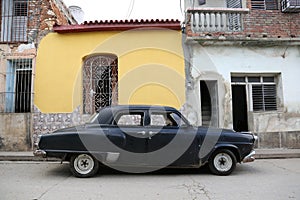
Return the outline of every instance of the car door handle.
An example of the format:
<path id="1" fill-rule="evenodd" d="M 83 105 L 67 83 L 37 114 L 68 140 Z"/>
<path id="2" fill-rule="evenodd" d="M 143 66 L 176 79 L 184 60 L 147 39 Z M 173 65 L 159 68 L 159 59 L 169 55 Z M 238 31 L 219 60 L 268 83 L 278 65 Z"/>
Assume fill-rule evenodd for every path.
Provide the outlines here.
<path id="1" fill-rule="evenodd" d="M 153 135 L 157 134 L 157 132 L 149 131 L 149 139 L 151 139 Z"/>
<path id="2" fill-rule="evenodd" d="M 136 133 L 144 135 L 147 133 L 144 131 L 140 131 Z"/>
<path id="3" fill-rule="evenodd" d="M 156 132 L 150 131 L 149 130 L 149 135 L 151 135 L 151 136 L 155 134 L 156 134 Z"/>

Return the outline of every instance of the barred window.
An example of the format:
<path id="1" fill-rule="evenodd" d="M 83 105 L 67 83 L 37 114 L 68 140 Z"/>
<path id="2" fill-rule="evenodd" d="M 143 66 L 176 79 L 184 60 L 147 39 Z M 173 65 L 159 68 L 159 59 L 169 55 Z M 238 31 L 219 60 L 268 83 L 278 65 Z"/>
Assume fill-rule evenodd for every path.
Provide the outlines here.
<path id="1" fill-rule="evenodd" d="M 276 77 L 274 76 L 236 76 L 231 78 L 232 85 L 233 84 L 245 85 L 247 89 L 248 96 L 250 101 L 250 106 L 251 104 L 250 110 L 257 111 L 272 111 L 277 110 L 277 90 Z"/>
<path id="2" fill-rule="evenodd" d="M 8 60 L 6 75 L 5 101 L 5 112 L 9 112 L 22 113 L 31 112 L 31 106 L 32 84 L 32 59 L 17 59 L 15 60 Z"/>
<path id="3" fill-rule="evenodd" d="M 117 87 L 118 79 L 118 60 L 116 56 L 112 55 L 101 54 L 99 55 L 94 55 L 89 57 L 84 61 L 83 72 L 83 114 L 92 114 L 100 108 L 111 105 L 115 105 L 118 100 L 118 85 Z"/>
<path id="4" fill-rule="evenodd" d="M 1 8 L 2 6 L 1 13 L 1 42 L 26 42 L 27 40 L 27 35 L 28 13 L 28 0 L 3 0 L 2 3 Z"/>
<path id="5" fill-rule="evenodd" d="M 276 0 L 251 0 L 251 5 L 252 9 L 265 10 L 278 10 L 278 1 Z"/>

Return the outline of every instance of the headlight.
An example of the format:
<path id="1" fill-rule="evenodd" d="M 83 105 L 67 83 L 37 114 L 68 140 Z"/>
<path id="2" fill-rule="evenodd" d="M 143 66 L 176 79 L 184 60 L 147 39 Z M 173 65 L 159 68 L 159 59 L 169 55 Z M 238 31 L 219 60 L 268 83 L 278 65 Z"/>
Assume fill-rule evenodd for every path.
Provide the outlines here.
<path id="1" fill-rule="evenodd" d="M 258 140 L 258 136 L 254 135 L 252 136 L 254 136 L 254 140 L 257 141 Z"/>

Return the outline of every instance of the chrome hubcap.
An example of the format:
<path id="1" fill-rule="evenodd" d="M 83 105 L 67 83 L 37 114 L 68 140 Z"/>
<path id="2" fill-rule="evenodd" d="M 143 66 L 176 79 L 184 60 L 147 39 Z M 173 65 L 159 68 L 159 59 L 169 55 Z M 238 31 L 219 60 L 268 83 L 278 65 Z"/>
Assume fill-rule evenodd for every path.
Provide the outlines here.
<path id="1" fill-rule="evenodd" d="M 77 172 L 81 174 L 87 174 L 91 172 L 94 166 L 94 161 L 92 157 L 86 154 L 82 154 L 78 156 L 77 156 L 75 160 L 74 161 L 74 167 Z"/>
<path id="2" fill-rule="evenodd" d="M 216 155 L 214 159 L 214 165 L 218 171 L 225 172 L 230 170 L 232 166 L 233 162 L 231 157 L 229 157 L 231 156 L 225 153 L 220 153 Z"/>

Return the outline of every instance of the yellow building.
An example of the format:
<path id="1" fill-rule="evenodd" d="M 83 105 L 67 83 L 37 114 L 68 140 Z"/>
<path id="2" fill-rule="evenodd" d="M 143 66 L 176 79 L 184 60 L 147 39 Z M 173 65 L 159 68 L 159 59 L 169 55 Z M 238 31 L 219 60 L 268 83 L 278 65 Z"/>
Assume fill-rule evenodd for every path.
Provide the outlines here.
<path id="1" fill-rule="evenodd" d="M 185 81 L 183 49 L 181 43 L 181 30 L 179 21 L 167 20 L 150 20 L 132 21 L 111 21 L 89 22 L 79 25 L 54 27 L 54 32 L 44 37 L 39 46 L 36 62 L 34 97 L 35 112 L 33 128 L 34 133 L 48 132 L 62 127 L 80 123 L 98 109 L 107 105 L 124 104 L 139 104 L 164 105 L 181 108 L 185 100 Z"/>

